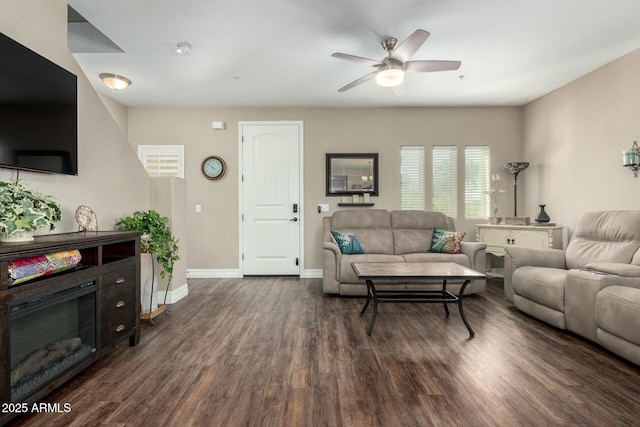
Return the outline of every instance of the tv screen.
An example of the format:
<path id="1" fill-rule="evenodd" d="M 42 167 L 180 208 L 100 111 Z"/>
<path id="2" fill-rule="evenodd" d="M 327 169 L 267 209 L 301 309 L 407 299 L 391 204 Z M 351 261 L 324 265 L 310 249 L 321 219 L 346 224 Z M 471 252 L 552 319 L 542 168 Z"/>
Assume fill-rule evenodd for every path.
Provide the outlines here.
<path id="1" fill-rule="evenodd" d="M 43 172 L 77 175 L 77 77 L 72 73 L 64 69 L 3 34 L 0 32 L 0 167 Z"/>

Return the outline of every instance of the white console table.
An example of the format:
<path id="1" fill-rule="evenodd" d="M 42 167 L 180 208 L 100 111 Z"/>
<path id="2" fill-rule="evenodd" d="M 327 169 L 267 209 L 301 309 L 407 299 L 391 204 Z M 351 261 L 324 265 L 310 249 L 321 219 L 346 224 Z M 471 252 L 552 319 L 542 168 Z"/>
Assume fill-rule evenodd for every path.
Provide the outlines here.
<path id="1" fill-rule="evenodd" d="M 563 227 L 559 225 L 553 226 L 532 226 L 506 225 L 476 224 L 476 241 L 487 243 L 486 253 L 491 255 L 487 257 L 487 277 L 503 277 L 503 270 L 493 268 L 493 256 L 503 257 L 505 253 L 504 248 L 508 245 L 521 246 L 540 249 L 563 249 Z"/>

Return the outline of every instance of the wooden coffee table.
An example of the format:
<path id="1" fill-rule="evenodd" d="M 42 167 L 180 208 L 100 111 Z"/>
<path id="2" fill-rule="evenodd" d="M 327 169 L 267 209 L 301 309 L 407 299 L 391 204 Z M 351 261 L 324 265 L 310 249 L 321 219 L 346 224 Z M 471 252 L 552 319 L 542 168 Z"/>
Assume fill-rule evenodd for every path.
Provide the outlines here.
<path id="1" fill-rule="evenodd" d="M 447 317 L 449 313 L 447 303 L 457 303 L 461 317 L 471 336 L 475 334 L 465 316 L 463 309 L 463 298 L 464 290 L 471 280 L 486 279 L 484 274 L 452 262 L 398 263 L 393 262 L 387 263 L 352 263 L 352 267 L 359 278 L 365 280 L 367 285 L 367 301 L 359 314 L 363 315 L 373 299 L 373 313 L 368 330 L 368 336 L 371 334 L 376 317 L 378 304 L 383 302 L 418 303 L 442 303 Z M 384 280 L 400 280 L 443 280 L 442 289 L 438 290 L 417 290 L 409 289 L 377 290 L 373 281 Z M 448 280 L 464 280 L 457 296 L 448 291 L 446 287 Z"/>

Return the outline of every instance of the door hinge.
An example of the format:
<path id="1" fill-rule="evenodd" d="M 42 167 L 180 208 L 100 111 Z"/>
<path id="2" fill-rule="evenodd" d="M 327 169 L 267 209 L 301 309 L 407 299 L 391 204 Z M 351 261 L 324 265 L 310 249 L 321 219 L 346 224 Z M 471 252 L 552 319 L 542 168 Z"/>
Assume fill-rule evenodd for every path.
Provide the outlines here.
<path id="1" fill-rule="evenodd" d="M 297 256 L 295 260 L 295 265 L 298 266 L 299 266 L 299 259 Z"/>
<path id="2" fill-rule="evenodd" d="M 244 143 L 244 135 L 242 135 L 241 138 L 241 142 Z"/>
<path id="3" fill-rule="evenodd" d="M 243 260 L 244 262 L 245 257 L 243 252 L 241 255 L 242 262 Z"/>
<path id="4" fill-rule="evenodd" d="M 244 221 L 244 214 L 242 214 L 241 217 L 241 221 Z"/>

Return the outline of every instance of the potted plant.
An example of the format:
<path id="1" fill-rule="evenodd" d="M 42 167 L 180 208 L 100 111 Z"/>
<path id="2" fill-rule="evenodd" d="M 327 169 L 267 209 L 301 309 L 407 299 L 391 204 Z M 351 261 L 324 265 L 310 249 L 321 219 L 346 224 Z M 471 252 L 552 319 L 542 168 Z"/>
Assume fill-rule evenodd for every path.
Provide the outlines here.
<path id="1" fill-rule="evenodd" d="M 25 186 L 21 179 L 10 182 L 0 182 L 0 205 L 2 209 L 0 213 L 0 241 L 10 242 L 33 241 L 33 234 L 37 229 L 47 227 L 52 232 L 55 228 L 55 223 L 61 220 L 61 212 L 60 205 L 53 200 L 52 196 L 44 195 Z"/>
<path id="2" fill-rule="evenodd" d="M 174 237 L 171 230 L 167 225 L 169 220 L 167 217 L 163 217 L 153 209 L 148 211 L 137 211 L 131 216 L 127 216 L 122 218 L 116 222 L 116 228 L 122 231 L 139 231 L 143 233 L 141 237 L 141 245 L 144 251 L 151 253 L 162 267 L 160 274 L 161 278 L 167 278 L 169 286 L 173 277 L 173 265 L 175 261 L 179 260 L 178 251 L 178 242 Z"/>

